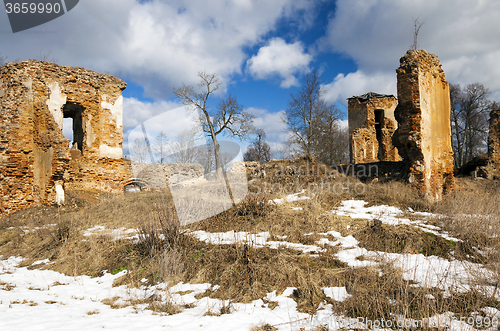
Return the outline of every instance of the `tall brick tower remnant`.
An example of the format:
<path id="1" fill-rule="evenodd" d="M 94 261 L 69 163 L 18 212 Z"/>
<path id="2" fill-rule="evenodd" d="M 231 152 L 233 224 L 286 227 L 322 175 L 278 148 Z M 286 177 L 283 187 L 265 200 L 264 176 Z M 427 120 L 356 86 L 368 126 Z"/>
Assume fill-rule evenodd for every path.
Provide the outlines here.
<path id="1" fill-rule="evenodd" d="M 453 189 L 454 180 L 453 171 L 453 154 L 451 142 L 450 103 L 449 85 L 436 55 L 428 53 L 424 50 L 410 50 L 400 60 L 400 67 L 396 70 L 397 74 L 398 105 L 395 111 L 395 117 L 398 122 L 398 128 L 393 137 L 393 143 L 398 149 L 399 153 L 409 170 L 409 179 L 418 189 L 422 195 L 432 200 L 441 200 L 443 195 Z"/>

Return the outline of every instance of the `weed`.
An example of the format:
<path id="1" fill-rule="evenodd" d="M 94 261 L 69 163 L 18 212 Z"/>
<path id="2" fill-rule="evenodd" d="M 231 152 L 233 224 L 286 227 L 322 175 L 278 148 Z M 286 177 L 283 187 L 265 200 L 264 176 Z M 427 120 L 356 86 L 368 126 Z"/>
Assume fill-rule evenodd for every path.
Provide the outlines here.
<path id="1" fill-rule="evenodd" d="M 8 291 L 9 291 L 13 290 L 16 286 L 9 283 L 4 282 L 0 281 L 0 286 L 1 286 L 3 290 Z"/>
<path id="2" fill-rule="evenodd" d="M 154 301 L 149 304 L 147 308 L 148 309 L 154 311 L 152 312 L 161 313 L 167 315 L 172 315 L 180 313 L 182 311 L 178 305 L 174 304 L 168 300 L 164 302 L 162 302 Z"/>
<path id="3" fill-rule="evenodd" d="M 113 269 L 111 272 L 112 275 L 115 275 L 123 271 L 127 270 L 127 265 L 125 265 L 125 266 Z"/>
<path id="4" fill-rule="evenodd" d="M 271 331 L 278 330 L 277 328 L 272 326 L 272 325 L 266 323 L 266 324 L 261 325 L 259 326 L 255 326 L 251 327 L 250 331 Z"/>

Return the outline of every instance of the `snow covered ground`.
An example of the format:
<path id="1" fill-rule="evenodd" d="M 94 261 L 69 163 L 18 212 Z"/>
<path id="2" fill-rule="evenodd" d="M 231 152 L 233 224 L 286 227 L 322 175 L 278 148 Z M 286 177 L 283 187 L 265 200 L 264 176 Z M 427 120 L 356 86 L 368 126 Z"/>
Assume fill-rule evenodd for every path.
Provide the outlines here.
<path id="1" fill-rule="evenodd" d="M 211 288 L 211 284 L 178 284 L 169 288 L 164 284 L 137 289 L 125 286 L 113 287 L 113 281 L 123 275 L 124 271 L 115 275 L 106 273 L 103 277 L 91 278 L 87 276 L 72 277 L 48 270 L 31 270 L 17 265 L 22 261 L 22 257 L 0 257 L 0 330 L 95 330 L 99 329 L 134 330 L 248 330 L 252 327 L 267 323 L 281 330 L 312 330 L 319 325 L 326 325 L 332 330 L 355 327 L 376 329 L 371 321 L 349 319 L 332 314 L 331 305 L 321 305 L 315 316 L 297 312 L 296 303 L 290 296 L 295 288 L 289 288 L 280 295 L 268 293 L 267 297 L 248 304 L 230 303 L 205 297 L 197 300 L 195 295 Z M 287 242 L 285 236 L 272 241 L 269 232 L 256 233 L 236 232 L 212 233 L 204 231 L 193 231 L 188 233 L 204 242 L 222 245 L 243 242 L 255 247 L 268 247 L 272 249 L 286 247 L 314 255 L 324 251 L 326 245 L 338 247 L 337 258 L 352 267 L 358 267 L 370 265 L 377 267 L 380 263 L 391 263 L 402 270 L 404 279 L 414 281 L 416 286 L 438 287 L 447 292 L 454 291 L 463 292 L 471 289 L 471 277 L 480 274 L 487 278 L 493 276 L 483 266 L 469 262 L 419 254 L 400 254 L 370 251 L 358 246 L 358 241 L 352 236 L 343 236 L 338 232 L 317 233 L 321 238 L 312 245 Z M 426 213 L 413 213 L 418 220 L 404 219 L 405 211 L 389 206 L 379 206 L 365 207 L 366 202 L 358 200 L 347 200 L 331 212 L 352 218 L 377 219 L 389 225 L 407 224 L 449 239 L 456 240 L 437 227 L 426 224 L 425 218 L 436 216 Z M 136 303 L 153 295 L 160 296 L 179 305 L 191 305 L 178 314 L 163 316 L 146 309 L 147 304 Z M 470 323 L 456 319 L 451 312 L 435 316 L 424 322 L 447 327 L 451 330 L 473 330 Z M 115 239 L 122 238 L 137 240 L 137 231 L 133 229 L 108 230 L 100 225 L 86 231 L 84 236 L 107 233 Z M 339 302 L 350 296 L 344 287 L 323 288 L 325 295 Z M 486 306 L 482 312 L 492 321 L 489 330 L 498 330 L 500 311 Z M 307 199 L 301 193 L 272 201 L 279 204 Z M 482 284 L 480 290 L 500 300 L 500 296 L 491 285 Z M 207 316 L 206 312 L 217 313 L 229 304 L 231 313 L 218 316 Z M 114 309 L 103 301 L 110 300 L 130 306 Z M 273 310 L 269 306 L 270 301 L 278 304 Z M 34 263 L 38 264 L 51 263 L 47 260 Z"/>
<path id="2" fill-rule="evenodd" d="M 277 302 L 278 306 L 271 310 L 263 300 L 257 300 L 249 304 L 231 304 L 231 313 L 218 316 L 204 316 L 206 312 L 216 313 L 229 303 L 220 300 L 207 298 L 195 299 L 195 295 L 211 287 L 210 284 L 179 284 L 165 291 L 165 284 L 137 289 L 124 286 L 112 287 L 113 280 L 123 275 L 124 271 L 115 275 L 107 274 L 101 277 L 91 278 L 87 276 L 70 277 L 50 270 L 32 270 L 17 267 L 23 258 L 12 257 L 0 261 L 0 313 L 0 330 L 85 330 L 111 329 L 120 330 L 213 330 L 217 331 L 228 330 L 248 330 L 251 326 L 266 323 L 276 325 L 281 323 L 281 330 L 289 330 L 294 321 L 307 319 L 309 315 L 297 312 L 295 301 L 289 297 L 295 288 L 289 288 L 279 295 L 274 292 L 267 295 L 266 300 Z M 113 309 L 101 301 L 106 299 L 119 298 L 115 303 L 126 303 L 131 300 L 144 299 L 154 294 L 169 297 L 179 304 L 193 304 L 194 308 L 185 309 L 179 314 L 164 316 L 158 315 L 146 309 L 144 304 L 117 309 Z M 336 300 L 343 300 L 348 295 L 344 288 L 325 288 L 325 293 Z M 332 313 L 326 305 L 316 316 L 325 319 Z"/>

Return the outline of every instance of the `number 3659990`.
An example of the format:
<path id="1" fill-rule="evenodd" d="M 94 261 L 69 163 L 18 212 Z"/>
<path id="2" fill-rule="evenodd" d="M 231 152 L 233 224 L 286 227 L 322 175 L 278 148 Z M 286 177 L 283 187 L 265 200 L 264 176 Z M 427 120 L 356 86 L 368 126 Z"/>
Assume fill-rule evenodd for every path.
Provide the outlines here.
<path id="1" fill-rule="evenodd" d="M 9 3 L 5 3 L 6 9 L 7 14 L 15 13 L 16 14 L 23 13 L 21 14 L 48 13 L 46 14 L 55 13 L 59 13 L 62 9 L 60 3 L 53 3 L 55 4 L 47 3 Z"/>

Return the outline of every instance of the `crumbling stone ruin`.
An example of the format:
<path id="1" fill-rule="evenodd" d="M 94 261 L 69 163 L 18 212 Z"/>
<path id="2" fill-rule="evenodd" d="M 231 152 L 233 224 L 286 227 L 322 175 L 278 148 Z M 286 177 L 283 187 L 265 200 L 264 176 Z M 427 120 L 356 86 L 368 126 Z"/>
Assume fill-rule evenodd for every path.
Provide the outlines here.
<path id="1" fill-rule="evenodd" d="M 395 175 L 404 177 L 414 184 L 423 196 L 432 200 L 441 200 L 442 196 L 453 189 L 454 181 L 453 152 L 451 142 L 450 103 L 449 86 L 437 57 L 422 50 L 410 50 L 400 60 L 400 66 L 397 70 L 397 89 L 398 93 L 397 106 L 394 96 L 376 94 L 372 92 L 348 99 L 351 163 L 355 163 L 357 171 L 371 164 L 380 167 L 379 176 L 391 177 Z M 499 138 L 497 151 L 500 155 L 500 140 Z"/>
<path id="2" fill-rule="evenodd" d="M 395 111 L 395 117 L 398 122 L 398 128 L 393 137 L 393 142 L 407 167 L 409 179 L 419 190 L 422 195 L 432 200 L 440 200 L 444 194 L 453 189 L 454 179 L 453 153 L 451 142 L 450 103 L 449 87 L 437 56 L 428 53 L 424 50 L 410 50 L 400 60 L 400 67 L 396 70 L 397 76 L 398 104 Z"/>
<path id="3" fill-rule="evenodd" d="M 78 67 L 61 66 L 48 62 L 29 60 L 17 63 L 8 63 L 0 68 L 0 213 L 7 213 L 36 204 L 47 203 L 60 203 L 64 201 L 64 190 L 72 189 L 101 190 L 111 192 L 123 192 L 123 186 L 131 176 L 130 167 L 122 157 L 122 92 L 126 87 L 126 83 L 117 78 Z M 71 149 L 69 140 L 63 136 L 63 118 L 72 118 L 73 144 Z"/>
<path id="4" fill-rule="evenodd" d="M 396 121 L 394 117 L 394 111 L 397 105 L 397 99 L 392 95 L 386 95 L 370 92 L 359 96 L 354 96 L 348 99 L 348 112 L 350 152 L 351 163 L 369 163 L 381 161 L 399 161 L 400 159 L 397 149 L 392 145 L 392 136 L 397 127 Z"/>
<path id="5" fill-rule="evenodd" d="M 500 108 L 498 107 L 491 110 L 489 121 L 489 132 L 487 145 L 488 145 L 488 155 L 476 155 L 464 165 L 458 169 L 458 175 L 463 176 L 471 176 L 475 178 L 500 179 Z"/>
<path id="6" fill-rule="evenodd" d="M 486 160 L 476 168 L 476 175 L 492 179 L 496 179 L 500 178 L 500 107 L 493 109 L 490 113 L 489 125 L 488 146 L 488 156 Z"/>
<path id="7" fill-rule="evenodd" d="M 496 165 L 500 166 L 500 108 L 496 108 L 490 112 L 489 128 L 488 145 L 488 158 L 491 162 L 496 164 Z"/>

